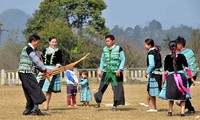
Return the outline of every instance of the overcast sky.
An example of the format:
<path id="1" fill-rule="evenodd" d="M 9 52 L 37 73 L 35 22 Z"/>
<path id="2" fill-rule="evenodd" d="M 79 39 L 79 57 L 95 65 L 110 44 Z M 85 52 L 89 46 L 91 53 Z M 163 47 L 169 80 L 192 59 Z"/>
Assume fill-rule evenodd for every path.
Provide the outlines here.
<path id="1" fill-rule="evenodd" d="M 171 27 L 172 25 L 177 26 L 181 24 L 187 25 L 196 28 L 200 28 L 200 0 L 104 0 L 104 1 L 107 5 L 107 9 L 103 11 L 103 15 L 106 19 L 106 24 L 109 28 L 113 28 L 114 24 L 124 28 L 129 27 L 135 27 L 135 25 L 138 25 L 145 26 L 153 19 L 158 20 L 156 21 L 162 22 L 161 23 L 165 29 Z M 5 10 L 12 8 L 17 8 L 26 12 L 26 13 L 31 15 L 37 9 L 39 9 L 39 5 L 42 0 L 0 0 L 0 13 L 4 11 Z"/>

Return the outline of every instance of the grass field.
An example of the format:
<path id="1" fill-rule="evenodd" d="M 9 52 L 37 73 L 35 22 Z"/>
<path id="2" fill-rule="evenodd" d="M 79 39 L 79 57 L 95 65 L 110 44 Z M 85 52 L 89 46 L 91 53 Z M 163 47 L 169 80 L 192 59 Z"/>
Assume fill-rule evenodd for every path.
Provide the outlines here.
<path id="1" fill-rule="evenodd" d="M 172 117 L 167 117 L 168 107 L 168 101 L 165 101 L 158 98 L 157 101 L 158 113 L 146 113 L 147 108 L 145 108 L 139 105 L 139 102 L 144 102 L 146 95 L 146 84 L 124 84 L 125 92 L 125 96 L 127 105 L 118 107 L 117 111 L 112 111 L 109 105 L 113 103 L 112 102 L 113 95 L 110 85 L 104 95 L 102 104 L 100 108 L 94 108 L 95 103 L 93 98 L 90 108 L 82 107 L 79 101 L 79 92 L 77 96 L 77 100 L 78 106 L 74 108 L 66 108 L 66 102 L 65 98 L 66 94 L 66 86 L 62 85 L 62 92 L 60 93 L 53 94 L 50 105 L 50 111 L 42 111 L 46 116 L 23 116 L 22 113 L 24 109 L 26 100 L 25 99 L 21 86 L 0 86 L 0 120 L 5 120 L 3 119 L 12 120 L 21 120 L 25 119 L 36 120 L 75 120 L 73 119 L 80 120 L 159 120 L 163 119 L 174 120 L 187 120 L 200 119 L 200 118 L 196 118 L 200 115 L 200 84 L 196 84 L 196 86 L 192 88 L 193 99 L 191 100 L 196 109 L 196 114 L 192 115 L 187 115 L 184 117 L 180 117 L 180 108 L 175 105 L 174 108 L 174 112 Z M 98 90 L 98 84 L 89 84 L 93 94 Z M 45 105 L 39 105 L 41 109 Z"/>

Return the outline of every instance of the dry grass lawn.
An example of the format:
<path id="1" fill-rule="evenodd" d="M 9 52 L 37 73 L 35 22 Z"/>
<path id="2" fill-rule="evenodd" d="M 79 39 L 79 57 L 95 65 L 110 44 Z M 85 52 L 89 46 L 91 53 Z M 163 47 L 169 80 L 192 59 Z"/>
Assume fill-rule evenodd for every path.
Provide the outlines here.
<path id="1" fill-rule="evenodd" d="M 107 106 L 107 104 L 112 104 L 113 93 L 111 87 L 109 86 L 105 94 L 104 93 L 103 101 L 100 108 L 94 108 L 95 103 L 93 98 L 90 108 L 82 107 L 79 101 L 79 92 L 77 96 L 77 100 L 78 106 L 74 108 L 66 108 L 66 102 L 65 98 L 66 94 L 66 86 L 62 86 L 62 93 L 53 94 L 52 99 L 50 105 L 50 111 L 42 111 L 46 116 L 23 116 L 22 113 L 24 109 L 26 100 L 25 99 L 21 86 L 0 86 L 0 120 L 5 120 L 3 119 L 12 120 L 21 120 L 25 119 L 36 120 L 72 120 L 76 119 L 81 120 L 162 120 L 160 119 L 187 120 L 200 119 L 200 118 L 196 118 L 200 115 L 200 84 L 198 84 L 192 89 L 193 97 L 192 102 L 196 109 L 196 114 L 192 115 L 188 115 L 184 117 L 180 117 L 180 107 L 174 105 L 174 112 L 172 117 L 167 117 L 168 107 L 168 101 L 165 101 L 158 98 L 157 101 L 158 113 L 146 113 L 147 108 L 145 108 L 139 105 L 139 102 L 144 102 L 146 97 L 146 84 L 124 84 L 125 92 L 125 96 L 127 105 L 123 106 L 119 106 L 117 111 L 112 111 L 110 106 Z M 93 94 L 98 90 L 98 84 L 89 84 Z M 45 105 L 39 105 L 41 109 Z"/>

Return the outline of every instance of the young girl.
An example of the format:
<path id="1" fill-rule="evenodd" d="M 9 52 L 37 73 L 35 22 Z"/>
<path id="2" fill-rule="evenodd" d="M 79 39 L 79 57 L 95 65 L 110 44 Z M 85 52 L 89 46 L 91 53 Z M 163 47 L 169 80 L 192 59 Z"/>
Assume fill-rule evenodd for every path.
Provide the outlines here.
<path id="1" fill-rule="evenodd" d="M 69 68 L 66 72 L 67 82 L 67 103 L 68 107 L 72 107 L 70 106 L 76 107 L 76 95 L 77 91 L 78 79 L 75 74 L 74 71 L 74 67 L 70 69 Z"/>
<path id="2" fill-rule="evenodd" d="M 89 87 L 89 83 L 87 78 L 88 74 L 87 71 L 83 70 L 80 75 L 81 75 L 81 79 L 79 84 L 80 94 L 80 101 L 83 102 L 84 106 L 89 107 L 89 100 L 90 102 L 92 98 L 91 97 L 91 92 Z"/>
<path id="3" fill-rule="evenodd" d="M 162 79 L 162 64 L 161 60 L 160 49 L 158 47 L 154 46 L 154 41 L 152 39 L 148 38 L 149 39 L 146 39 L 144 43 L 144 47 L 146 48 L 148 52 L 147 59 L 147 68 L 145 76 L 147 79 L 147 75 L 149 75 L 147 87 L 148 94 L 147 98 L 147 100 L 149 96 L 152 103 L 152 109 L 147 110 L 146 112 L 157 112 L 156 103 L 156 96 L 158 96 L 160 91 L 161 91 Z"/>

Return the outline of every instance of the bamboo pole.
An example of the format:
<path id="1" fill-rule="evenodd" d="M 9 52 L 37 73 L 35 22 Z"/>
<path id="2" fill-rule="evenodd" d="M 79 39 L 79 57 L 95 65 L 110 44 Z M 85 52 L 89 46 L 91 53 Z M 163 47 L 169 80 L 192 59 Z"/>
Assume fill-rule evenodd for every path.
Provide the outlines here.
<path id="1" fill-rule="evenodd" d="M 52 74 L 48 74 L 44 73 L 39 75 L 40 77 L 41 75 L 40 80 L 45 80 L 47 78 L 49 80 L 50 80 L 50 76 L 53 76 L 62 72 L 66 71 L 66 70 L 71 68 L 81 61 L 85 59 L 89 56 L 90 53 L 87 54 L 83 57 L 77 61 L 74 62 L 64 66 L 57 68 L 53 70 Z"/>

